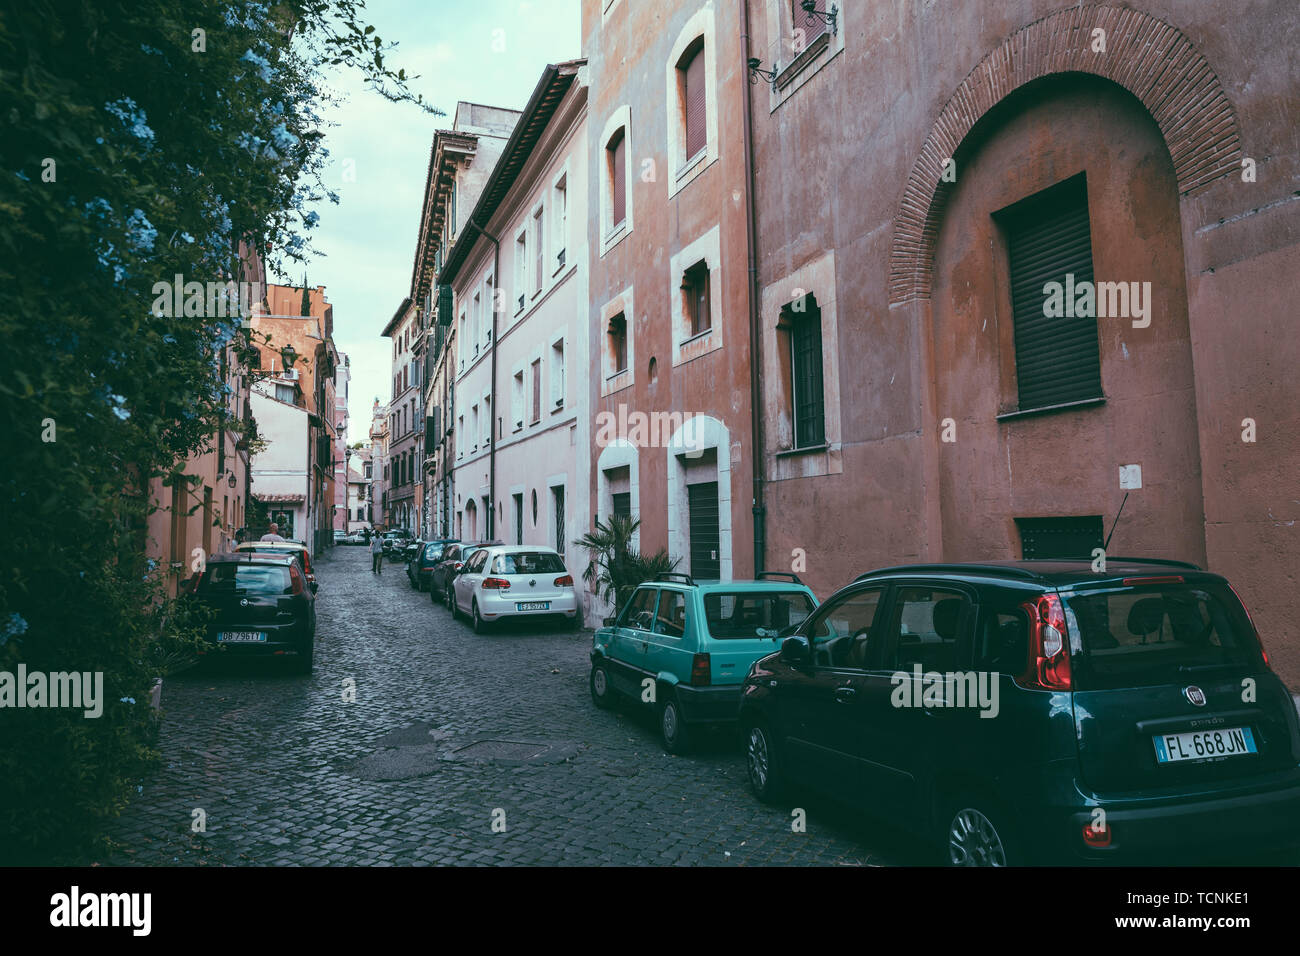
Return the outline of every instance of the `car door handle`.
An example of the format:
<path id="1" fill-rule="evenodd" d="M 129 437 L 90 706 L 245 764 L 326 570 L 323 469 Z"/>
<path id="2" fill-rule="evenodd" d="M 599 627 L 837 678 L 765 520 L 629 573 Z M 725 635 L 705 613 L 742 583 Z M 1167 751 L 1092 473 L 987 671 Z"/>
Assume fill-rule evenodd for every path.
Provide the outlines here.
<path id="1" fill-rule="evenodd" d="M 641 646 L 642 650 L 644 651 L 648 650 L 648 642 L 642 641 Z"/>
<path id="2" fill-rule="evenodd" d="M 841 703 L 849 703 L 856 695 L 856 691 L 854 688 L 845 686 L 846 687 L 839 687 L 835 689 L 835 701 Z"/>

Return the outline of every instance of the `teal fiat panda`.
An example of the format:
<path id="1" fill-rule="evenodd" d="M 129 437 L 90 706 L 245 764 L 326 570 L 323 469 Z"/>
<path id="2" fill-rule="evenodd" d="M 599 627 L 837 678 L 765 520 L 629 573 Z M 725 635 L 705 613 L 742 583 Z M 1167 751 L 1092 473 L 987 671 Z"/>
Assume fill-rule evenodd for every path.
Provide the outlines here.
<path id="1" fill-rule="evenodd" d="M 656 708 L 664 748 L 674 754 L 689 749 L 692 727 L 734 723 L 738 716 L 742 684 L 754 661 L 779 649 L 779 642 L 818 607 L 817 597 L 794 573 L 764 572 L 755 580 L 696 583 L 688 574 L 666 573 L 638 587 L 619 613 L 594 632 L 589 685 L 593 703 L 604 710 L 621 698 Z"/>

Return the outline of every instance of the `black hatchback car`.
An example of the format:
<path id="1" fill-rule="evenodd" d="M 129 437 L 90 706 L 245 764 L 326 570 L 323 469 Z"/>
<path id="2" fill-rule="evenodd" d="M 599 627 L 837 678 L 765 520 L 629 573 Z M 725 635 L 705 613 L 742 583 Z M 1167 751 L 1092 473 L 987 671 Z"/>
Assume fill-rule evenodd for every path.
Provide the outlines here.
<path id="1" fill-rule="evenodd" d="M 412 558 L 407 562 L 406 569 L 408 578 L 412 586 L 421 592 L 429 587 L 433 568 L 442 558 L 444 550 L 448 544 L 458 543 L 457 539 L 434 539 L 420 544 Z"/>
<path id="2" fill-rule="evenodd" d="M 1269 663 L 1251 618 L 1227 580 L 1184 563 L 1112 558 L 1099 573 L 1086 561 L 1027 561 L 970 565 L 916 565 L 872 571 L 836 593 L 784 640 L 780 651 L 756 661 L 744 684 L 740 714 L 751 787 L 762 800 L 774 800 L 787 784 L 800 781 L 903 824 L 940 844 L 946 862 L 961 865 L 1172 859 L 1201 855 L 1212 848 L 1293 845 L 1300 829 L 1300 731 L 1296 703 Z"/>
<path id="3" fill-rule="evenodd" d="M 294 556 L 244 552 L 235 554 L 217 554 L 208 559 L 205 570 L 191 581 L 191 594 L 201 603 L 217 611 L 205 639 L 222 654 L 282 656 L 293 660 L 296 671 L 311 673 L 316 623 L 315 596 Z"/>

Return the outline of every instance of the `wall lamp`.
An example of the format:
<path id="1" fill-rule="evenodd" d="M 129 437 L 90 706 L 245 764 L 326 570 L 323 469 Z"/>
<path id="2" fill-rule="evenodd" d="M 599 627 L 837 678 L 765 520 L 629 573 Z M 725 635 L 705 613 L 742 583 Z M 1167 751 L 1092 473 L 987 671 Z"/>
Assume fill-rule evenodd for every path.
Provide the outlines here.
<path id="1" fill-rule="evenodd" d="M 802 0 L 800 7 L 807 15 L 809 25 L 816 24 L 815 17 L 823 20 L 830 26 L 832 35 L 837 35 L 838 6 L 832 2 L 829 12 L 816 10 L 816 0 Z"/>
<path id="2" fill-rule="evenodd" d="M 749 80 L 751 85 L 756 84 L 760 76 L 764 78 L 770 85 L 773 92 L 777 92 L 777 86 L 776 82 L 778 70 L 774 67 L 771 71 L 761 69 L 761 60 L 755 56 L 748 59 Z"/>

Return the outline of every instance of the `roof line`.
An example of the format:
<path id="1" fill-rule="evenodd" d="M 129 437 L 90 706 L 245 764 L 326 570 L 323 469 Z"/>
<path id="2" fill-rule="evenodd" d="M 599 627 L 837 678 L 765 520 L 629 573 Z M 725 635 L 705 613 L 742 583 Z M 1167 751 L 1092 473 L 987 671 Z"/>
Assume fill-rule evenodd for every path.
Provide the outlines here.
<path id="1" fill-rule="evenodd" d="M 585 57 L 546 65 L 515 126 L 468 220 L 484 228 L 519 175 L 519 169 L 541 136 L 580 68 L 587 64 Z M 453 281 L 478 238 L 474 230 L 464 230 L 444 261 L 442 270 L 436 278 L 441 285 Z M 550 94 L 558 91 L 560 95 L 543 116 L 543 109 Z M 529 131 L 537 118 L 543 119 L 540 127 L 531 135 Z"/>

